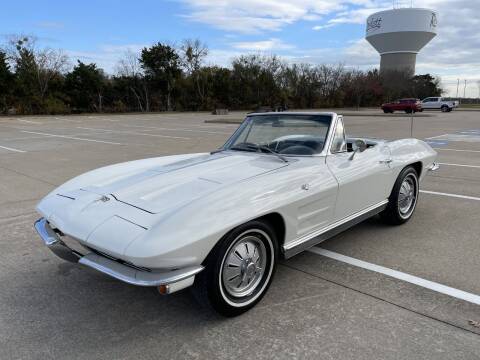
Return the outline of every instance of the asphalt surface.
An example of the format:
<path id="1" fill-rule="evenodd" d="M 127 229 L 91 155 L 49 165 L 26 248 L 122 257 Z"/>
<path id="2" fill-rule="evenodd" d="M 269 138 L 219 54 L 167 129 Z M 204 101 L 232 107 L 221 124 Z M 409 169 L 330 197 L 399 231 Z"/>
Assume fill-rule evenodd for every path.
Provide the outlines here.
<path id="1" fill-rule="evenodd" d="M 49 116 L 0 118 L 0 359 L 229 359 L 233 358 L 282 359 L 480 359 L 480 319 L 480 306 L 375 272 L 309 252 L 303 253 L 281 264 L 268 294 L 254 309 L 235 319 L 225 319 L 198 305 L 187 290 L 163 298 L 153 289 L 129 286 L 79 266 L 61 261 L 42 245 L 32 226 L 38 216 L 34 210 L 36 203 L 52 189 L 72 177 L 98 167 L 119 162 L 163 155 L 209 151 L 221 145 L 236 128 L 235 124 L 204 122 L 220 118 L 203 112 L 141 115 Z M 413 137 L 429 140 L 439 153 L 440 170 L 424 179 L 422 190 L 433 192 L 421 194 L 415 215 L 409 223 L 399 227 L 386 226 L 373 218 L 321 244 L 322 248 L 344 255 L 412 275 L 480 296 L 480 112 L 451 112 L 414 118 Z M 411 122 L 408 117 L 365 112 L 345 117 L 347 135 L 392 139 L 410 137 Z M 230 121 L 243 118 L 244 112 L 219 117 Z"/>

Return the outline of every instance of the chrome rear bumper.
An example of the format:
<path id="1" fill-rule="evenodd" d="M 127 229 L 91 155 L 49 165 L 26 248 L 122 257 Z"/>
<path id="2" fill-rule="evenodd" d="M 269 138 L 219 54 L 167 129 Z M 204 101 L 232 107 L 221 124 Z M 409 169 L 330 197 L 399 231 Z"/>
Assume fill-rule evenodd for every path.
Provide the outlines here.
<path id="1" fill-rule="evenodd" d="M 438 163 L 434 162 L 428 167 L 428 171 L 434 171 L 438 170 L 440 166 L 439 165 Z"/>
<path id="2" fill-rule="evenodd" d="M 66 245 L 50 226 L 45 218 L 41 218 L 35 222 L 35 228 L 47 247 L 57 256 L 67 261 L 76 262 L 110 276 L 121 281 L 138 286 L 145 286 L 162 287 L 163 293 L 171 293 L 192 285 L 194 281 L 195 275 L 203 270 L 203 266 L 194 266 L 186 268 L 164 272 L 146 271 L 131 267 L 93 252 L 84 255 Z"/>

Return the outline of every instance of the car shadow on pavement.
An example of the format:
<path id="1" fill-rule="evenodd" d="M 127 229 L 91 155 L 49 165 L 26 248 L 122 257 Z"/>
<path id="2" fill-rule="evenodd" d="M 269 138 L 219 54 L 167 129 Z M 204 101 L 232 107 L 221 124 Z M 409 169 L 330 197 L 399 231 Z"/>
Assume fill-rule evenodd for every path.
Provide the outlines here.
<path id="1" fill-rule="evenodd" d="M 113 353 L 129 348 L 160 341 L 165 352 L 173 354 L 192 338 L 211 337 L 210 332 L 229 327 L 231 323 L 245 325 L 260 315 L 270 311 L 273 305 L 283 306 L 298 299 L 318 296 L 319 292 L 330 293 L 323 285 L 319 285 L 316 278 L 279 266 L 276 276 L 268 294 L 256 307 L 243 316 L 232 319 L 222 317 L 209 308 L 203 307 L 197 303 L 188 289 L 166 296 L 160 295 L 155 289 L 132 286 L 107 277 L 92 270 L 48 256 L 47 251 L 44 258 L 38 258 L 30 266 L 31 274 L 9 274 L 11 284 L 16 282 L 11 278 L 21 276 L 24 283 L 10 288 L 1 295 L 0 311 L 7 325 L 0 333 L 7 345 L 3 351 L 18 358 L 28 357 L 32 353 L 54 354 L 58 357 L 79 348 L 84 356 L 98 355 L 98 351 Z M 297 290 L 293 294 L 288 291 L 291 283 L 296 283 Z M 22 348 L 12 346 L 22 342 Z M 9 338 L 16 339 L 8 344 Z"/>

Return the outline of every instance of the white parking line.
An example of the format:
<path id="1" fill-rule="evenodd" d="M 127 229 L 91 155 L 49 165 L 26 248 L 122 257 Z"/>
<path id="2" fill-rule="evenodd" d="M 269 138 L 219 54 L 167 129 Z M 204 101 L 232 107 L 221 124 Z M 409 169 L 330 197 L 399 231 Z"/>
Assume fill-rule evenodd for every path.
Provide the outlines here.
<path id="1" fill-rule="evenodd" d="M 63 118 L 57 117 L 52 118 L 55 120 L 56 120 L 68 122 L 72 122 L 77 123 L 82 121 L 77 120 L 69 119 L 62 117 Z"/>
<path id="2" fill-rule="evenodd" d="M 11 138 L 2 139 L 2 141 L 18 141 L 25 140 L 38 139 L 42 139 L 45 137 L 43 136 L 25 136 L 21 137 Z"/>
<path id="3" fill-rule="evenodd" d="M 114 133 L 124 134 L 129 135 L 133 135 L 148 136 L 165 138 L 178 139 L 190 140 L 190 138 L 184 137 L 172 136 L 156 134 L 148 134 L 136 132 L 122 131 L 105 129 L 97 128 L 82 127 L 78 127 L 76 128 L 81 129 L 95 131 L 100 131 Z"/>
<path id="4" fill-rule="evenodd" d="M 478 197 L 469 196 L 456 194 L 446 193 L 432 191 L 424 190 L 420 190 L 421 193 L 443 196 L 457 198 L 472 200 L 480 201 L 480 198 Z"/>
<path id="5" fill-rule="evenodd" d="M 22 130 L 22 132 L 27 133 L 33 134 L 42 135 L 50 137 L 55 137 L 69 139 L 83 141 L 93 142 L 109 144 L 116 145 L 124 145 L 120 143 L 107 141 L 99 140 L 84 138 L 69 136 L 54 134 L 38 132 L 35 132 Z"/>
<path id="6" fill-rule="evenodd" d="M 340 254 L 318 247 L 314 247 L 308 250 L 310 252 L 352 265 L 358 267 L 386 275 L 387 276 L 420 286 L 421 287 L 429 289 L 439 293 L 445 294 L 474 304 L 480 305 L 480 296 L 434 282 L 408 274 L 395 270 L 347 256 Z"/>
<path id="7" fill-rule="evenodd" d="M 480 134 L 480 130 L 469 130 L 465 131 L 462 131 L 459 133 L 464 134 Z"/>
<path id="8" fill-rule="evenodd" d="M 435 150 L 447 151 L 464 152 L 480 153 L 480 150 L 473 150 L 457 149 L 446 148 L 442 148 L 438 147 L 440 148 L 435 148 Z"/>
<path id="9" fill-rule="evenodd" d="M 480 142 L 480 134 L 475 133 L 461 134 L 455 133 L 457 134 L 446 134 L 428 138 L 425 140 L 430 140 L 437 139 L 441 141 L 454 142 L 464 142 L 473 143 Z"/>
<path id="10" fill-rule="evenodd" d="M 426 140 L 428 140 L 444 137 L 450 135 L 448 134 L 442 134 L 444 135 L 440 135 L 426 138 Z"/>
<path id="11" fill-rule="evenodd" d="M 20 122 L 28 123 L 33 124 L 43 124 L 40 122 L 32 121 L 21 119 L 16 119 Z"/>
<path id="12" fill-rule="evenodd" d="M 2 146 L 0 146 L 0 148 L 14 152 L 25 153 L 26 153 L 26 151 L 13 148 Z"/>
<path id="13" fill-rule="evenodd" d="M 449 163 L 438 163 L 439 165 L 450 166 L 464 167 L 473 168 L 480 168 L 480 166 L 474 165 L 457 164 Z"/>

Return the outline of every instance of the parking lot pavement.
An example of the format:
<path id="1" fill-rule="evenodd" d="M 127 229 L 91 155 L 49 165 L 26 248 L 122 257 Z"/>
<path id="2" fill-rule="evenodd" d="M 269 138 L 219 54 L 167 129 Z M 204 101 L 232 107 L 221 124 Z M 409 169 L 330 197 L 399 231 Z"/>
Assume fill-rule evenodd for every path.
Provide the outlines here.
<path id="1" fill-rule="evenodd" d="M 169 113 L 140 115 L 45 116 L 0 118 L 0 313 L 0 358 L 79 358 L 238 358 L 248 356 L 257 358 L 420 359 L 480 359 L 479 330 L 472 322 L 480 322 L 480 306 L 394 277 L 310 252 L 306 252 L 280 264 L 277 275 L 267 296 L 255 309 L 235 319 L 223 319 L 196 304 L 187 290 L 164 298 L 151 289 L 132 287 L 55 258 L 40 243 L 31 225 L 36 218 L 33 206 L 49 191 L 75 175 L 112 163 L 171 154 L 208 151 L 219 147 L 236 128 L 236 124 L 204 123 L 218 117 L 205 113 Z M 427 140 L 438 150 L 441 169 L 424 180 L 416 214 L 410 222 L 400 227 L 389 227 L 371 219 L 321 244 L 322 249 L 440 284 L 475 296 L 480 294 L 480 244 L 477 237 L 480 232 L 480 125 L 477 112 L 453 112 L 414 119 L 413 136 Z M 385 116 L 345 116 L 348 135 L 392 139 L 410 136 L 411 123 L 408 117 Z M 238 112 L 224 117 L 239 120 L 246 114 Z"/>

